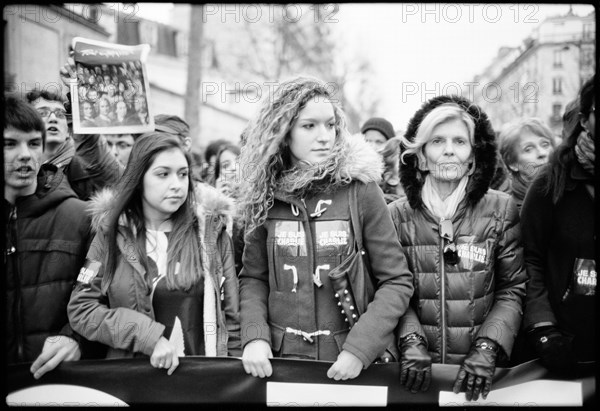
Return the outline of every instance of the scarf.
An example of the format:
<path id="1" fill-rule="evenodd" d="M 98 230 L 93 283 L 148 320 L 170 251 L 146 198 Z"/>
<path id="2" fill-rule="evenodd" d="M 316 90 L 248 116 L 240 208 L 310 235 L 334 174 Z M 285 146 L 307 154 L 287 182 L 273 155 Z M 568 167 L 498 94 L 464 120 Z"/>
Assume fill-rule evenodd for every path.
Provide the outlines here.
<path id="1" fill-rule="evenodd" d="M 440 197 L 432 182 L 432 178 L 430 174 L 427 174 L 422 190 L 421 194 L 424 205 L 437 217 L 441 219 L 452 219 L 457 209 L 459 204 L 466 194 L 466 188 L 469 177 L 466 175 L 462 177 L 458 185 L 449 197 L 443 200 Z"/>
<path id="2" fill-rule="evenodd" d="M 512 194 L 519 208 L 520 208 L 523 202 L 525 196 L 529 187 L 534 179 L 533 177 L 529 177 L 521 173 L 511 173 L 511 188 Z"/>
<path id="3" fill-rule="evenodd" d="M 593 176 L 595 176 L 595 154 L 594 152 L 595 148 L 595 144 L 594 140 L 589 132 L 582 131 L 577 139 L 577 142 L 575 146 L 575 153 L 578 161 L 583 168 L 589 173 Z"/>

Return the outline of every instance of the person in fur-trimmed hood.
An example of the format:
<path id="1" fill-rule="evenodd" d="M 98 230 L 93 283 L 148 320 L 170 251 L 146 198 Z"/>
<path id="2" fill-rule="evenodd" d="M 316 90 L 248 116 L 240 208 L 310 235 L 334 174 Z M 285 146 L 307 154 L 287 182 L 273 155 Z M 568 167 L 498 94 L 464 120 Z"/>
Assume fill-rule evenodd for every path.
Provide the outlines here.
<path id="1" fill-rule="evenodd" d="M 97 231 L 68 304 L 68 316 L 72 328 L 89 339 L 110 346 L 107 359 L 147 355 L 153 367 L 167 369 L 170 375 L 178 365 L 178 357 L 188 355 L 225 356 L 229 354 L 239 356 L 239 323 L 238 284 L 235 272 L 230 238 L 224 229 L 231 218 L 232 202 L 211 187 L 194 185 L 190 176 L 190 157 L 178 137 L 160 131 L 141 136 L 135 143 L 124 176 L 114 190 L 106 189 L 92 200 L 93 228 Z"/>
<path id="2" fill-rule="evenodd" d="M 515 337 L 519 329 L 526 283 L 517 207 L 508 194 L 489 189 L 496 167 L 496 151 L 495 136 L 487 115 L 477 106 L 464 98 L 456 96 L 439 96 L 428 101 L 413 116 L 403 139 L 401 161 L 401 180 L 407 196 L 388 205 L 414 279 L 415 292 L 406 315 L 400 320 L 399 335 L 401 358 L 401 382 L 414 392 L 427 389 L 432 363 L 462 364 L 453 388 L 456 393 L 465 388 L 467 400 L 477 400 L 480 393 L 485 398 L 489 392 L 496 364 L 510 356 Z"/>
<path id="3" fill-rule="evenodd" d="M 361 139 L 351 139 L 345 125 L 344 115 L 325 84 L 319 80 L 301 77 L 284 82 L 265 101 L 246 131 L 246 142 L 242 149 L 240 160 L 246 178 L 239 197 L 246 230 L 246 244 L 240 276 L 240 300 L 243 354 L 242 359 L 245 372 L 262 378 L 273 373 L 269 358 L 278 357 L 334 361 L 326 375 L 336 380 L 356 378 L 362 370 L 381 357 L 393 360 L 393 353 L 386 353 L 386 349 L 393 341 L 395 328 L 413 292 L 412 279 L 378 183 L 382 172 L 381 158 Z"/>

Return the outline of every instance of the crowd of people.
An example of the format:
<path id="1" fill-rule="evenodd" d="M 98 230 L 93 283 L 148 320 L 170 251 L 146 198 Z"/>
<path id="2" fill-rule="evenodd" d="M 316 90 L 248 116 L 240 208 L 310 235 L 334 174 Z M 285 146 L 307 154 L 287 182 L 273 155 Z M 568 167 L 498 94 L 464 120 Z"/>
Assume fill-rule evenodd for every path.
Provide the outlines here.
<path id="1" fill-rule="evenodd" d="M 378 116 L 365 121 L 358 136 L 348 132 L 345 113 L 322 80 L 300 76 L 281 83 L 262 103 L 241 134 L 239 145 L 221 139 L 208 146 L 203 157 L 193 150 L 189 125 L 177 115 L 156 114 L 155 131 L 143 134 L 73 134 L 67 97 L 35 90 L 25 97 L 5 94 L 4 162 L 6 167 L 4 201 L 8 363 L 31 362 L 31 374 L 38 379 L 64 361 L 141 357 L 172 375 L 183 356 L 240 356 L 245 372 L 260 378 L 272 376 L 272 357 L 330 361 L 327 377 L 337 380 L 353 379 L 373 363 L 398 363 L 401 377 L 399 382 L 412 392 L 429 390 L 433 363 L 460 365 L 453 388 L 473 401 L 490 393 L 496 367 L 507 367 L 535 358 L 558 375 L 576 376 L 579 363 L 595 361 L 595 234 L 594 230 L 595 132 L 594 78 L 587 80 L 565 114 L 563 136 L 555 136 L 539 118 L 520 119 L 495 132 L 485 111 L 464 97 L 444 95 L 429 99 L 411 118 L 404 133 L 396 132 L 389 121 Z M 81 84 L 95 84 L 104 77 L 104 93 L 111 94 L 117 66 L 96 73 L 81 67 L 73 74 Z M 83 114 L 91 122 L 110 115 L 101 105 L 111 97 L 99 96 L 97 115 Z M 96 113 L 96 107 L 87 108 L 89 89 L 80 110 Z"/>
<path id="2" fill-rule="evenodd" d="M 107 127 L 149 124 L 148 110 L 145 87 L 143 80 L 141 62 L 133 62 L 117 64 L 89 65 L 79 63 L 75 66 L 76 74 L 80 118 L 82 127 Z"/>

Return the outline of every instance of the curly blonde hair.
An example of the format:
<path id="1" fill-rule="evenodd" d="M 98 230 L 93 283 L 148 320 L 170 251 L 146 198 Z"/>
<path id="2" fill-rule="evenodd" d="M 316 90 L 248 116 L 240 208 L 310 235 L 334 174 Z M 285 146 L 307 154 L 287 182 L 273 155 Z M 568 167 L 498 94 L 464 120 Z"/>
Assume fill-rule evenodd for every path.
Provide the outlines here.
<path id="1" fill-rule="evenodd" d="M 274 201 L 274 193 L 279 189 L 301 196 L 303 191 L 315 188 L 320 182 L 328 184 L 328 189 L 350 182 L 350 178 L 340 173 L 337 160 L 343 150 L 349 134 L 346 128 L 345 115 L 333 95 L 332 85 L 314 78 L 301 76 L 283 82 L 262 102 L 261 106 L 244 131 L 244 141 L 239 159 L 243 176 L 236 187 L 239 194 L 239 210 L 247 235 L 263 224 Z M 323 162 L 305 167 L 294 167 L 291 162 L 288 141 L 291 130 L 298 118 L 301 111 L 311 99 L 322 97 L 332 104 L 335 116 L 335 142 L 330 153 Z"/>

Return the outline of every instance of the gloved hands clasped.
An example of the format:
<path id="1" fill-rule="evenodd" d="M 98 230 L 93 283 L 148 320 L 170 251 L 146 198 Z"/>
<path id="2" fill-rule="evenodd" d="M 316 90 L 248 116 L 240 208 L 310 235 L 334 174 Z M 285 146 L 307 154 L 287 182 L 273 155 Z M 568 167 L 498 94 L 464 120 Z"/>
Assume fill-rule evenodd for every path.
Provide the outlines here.
<path id="1" fill-rule="evenodd" d="M 480 393 L 484 400 L 490 392 L 495 369 L 498 350 L 498 345 L 494 342 L 486 338 L 479 338 L 472 346 L 469 352 L 465 358 L 457 376 L 453 389 L 453 393 L 460 393 L 464 384 L 466 400 L 478 400 Z"/>
<path id="2" fill-rule="evenodd" d="M 420 391 L 425 391 L 429 388 L 432 373 L 431 368 L 432 359 L 428 353 L 425 341 L 422 337 L 415 333 L 411 333 L 402 339 L 400 348 L 401 354 L 401 372 L 400 383 L 413 393 Z"/>
<path id="3" fill-rule="evenodd" d="M 528 335 L 530 342 L 534 347 L 543 365 L 550 370 L 557 373 L 566 376 L 576 373 L 577 362 L 572 343 L 572 337 L 566 335 L 554 326 L 535 327 Z"/>

